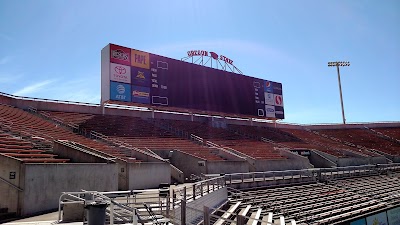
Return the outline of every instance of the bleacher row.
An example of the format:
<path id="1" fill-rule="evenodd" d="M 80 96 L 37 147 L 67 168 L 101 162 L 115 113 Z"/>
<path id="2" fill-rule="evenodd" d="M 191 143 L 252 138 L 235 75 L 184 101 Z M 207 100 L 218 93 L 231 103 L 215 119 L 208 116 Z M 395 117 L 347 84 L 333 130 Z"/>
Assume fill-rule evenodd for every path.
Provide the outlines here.
<path id="1" fill-rule="evenodd" d="M 227 129 L 210 127 L 207 123 L 189 121 L 167 120 L 161 120 L 157 123 L 163 123 L 212 142 L 228 150 L 236 150 L 256 159 L 286 159 L 274 148 L 283 146 L 292 149 L 315 149 L 332 155 L 338 157 L 350 157 L 357 153 L 360 157 L 377 156 L 381 155 L 372 150 L 378 150 L 393 155 L 400 155 L 400 145 L 382 138 L 365 129 L 355 129 L 323 130 L 318 132 L 328 133 L 331 138 L 326 138 L 309 131 L 301 129 L 277 129 L 269 127 L 259 127 L 239 125 L 229 125 Z M 159 148 L 158 144 L 167 144 L 169 140 L 173 146 L 167 146 L 183 149 L 190 149 L 192 153 L 196 153 L 201 156 L 205 149 L 196 149 L 193 144 L 191 149 L 188 141 L 178 138 L 170 139 L 174 136 L 170 133 L 157 127 L 152 123 L 136 118 L 120 116 L 107 116 L 84 114 L 74 114 L 62 112 L 52 112 L 52 114 L 68 121 L 77 123 L 86 129 L 95 130 L 101 133 L 119 138 L 132 144 L 150 148 Z M 400 139 L 397 132 L 400 128 L 387 128 L 389 134 L 394 135 L 393 139 Z M 261 137 L 265 138 L 273 142 L 268 143 L 257 141 Z M 148 146 L 141 145 L 140 139 L 144 139 L 149 142 Z M 354 134 L 360 137 L 361 141 L 357 142 L 354 138 Z M 355 142 L 354 146 L 344 144 L 344 143 Z M 349 138 L 344 138 L 344 133 Z"/>
<path id="2" fill-rule="evenodd" d="M 61 159 L 56 156 L 58 155 L 49 154 L 42 150 L 36 149 L 36 147 L 32 145 L 32 142 L 22 140 L 22 138 L 33 139 L 39 139 L 44 141 L 51 142 L 54 140 L 69 140 L 103 152 L 112 156 L 132 161 L 136 161 L 125 155 L 125 153 L 119 149 L 101 142 L 96 141 L 74 133 L 73 131 L 47 120 L 20 109 L 10 106 L 0 104 L 0 125 L 4 138 L 0 139 L 0 146 L 9 143 L 7 147 L 0 148 L 2 154 L 19 159 L 26 163 L 32 162 L 41 163 L 58 163 L 71 162 L 71 159 Z M 12 154 L 10 153 L 18 153 L 18 155 Z M 10 144 L 11 140 L 12 147 Z"/>
<path id="3" fill-rule="evenodd" d="M 398 195 L 400 192 L 400 182 L 399 178 L 383 175 L 379 176 L 353 178 L 337 181 L 326 184 L 319 183 L 258 190 L 243 192 L 231 192 L 227 210 L 232 212 L 229 219 L 234 220 L 236 215 L 241 215 L 253 218 L 257 215 L 257 219 L 265 221 L 270 219 L 273 214 L 273 220 L 277 222 L 282 215 L 287 221 L 295 220 L 297 224 L 311 225 L 316 224 L 333 224 L 351 218 L 355 216 L 381 209 L 390 206 L 400 205 L 400 199 Z"/>
<path id="4" fill-rule="evenodd" d="M 238 125 L 229 125 L 225 128 L 215 128 L 204 122 L 183 121 L 175 120 L 145 120 L 140 118 L 125 116 L 99 115 L 84 113 L 44 111 L 38 112 L 58 121 L 62 121 L 68 124 L 73 124 L 86 131 L 94 131 L 143 150 L 150 149 L 150 150 L 171 149 L 179 150 L 206 160 L 215 161 L 227 160 L 213 149 L 176 135 L 158 125 L 166 125 L 211 142 L 228 151 L 241 153 L 255 159 L 286 160 L 275 147 L 285 147 L 289 149 L 315 149 L 337 157 L 353 156 L 357 153 L 360 157 L 367 156 L 379 156 L 378 152 L 383 152 L 392 155 L 400 156 L 400 144 L 381 137 L 372 131 L 365 129 L 346 129 L 318 130 L 317 134 L 313 131 L 301 129 L 278 129 L 270 127 L 261 127 Z M 132 161 L 138 161 L 120 149 L 102 142 L 89 139 L 51 121 L 17 108 L 6 105 L 0 105 L 0 124 L 4 124 L 1 129 L 19 139 L 23 136 L 42 140 L 49 143 L 54 140 L 70 140 L 104 152 L 113 156 Z M 34 152 L 19 152 L 23 153 L 30 153 L 30 157 L 16 155 L 12 157 L 43 159 L 56 159 L 58 156 L 44 155 L 31 155 L 46 153 L 35 148 L 32 144 L 25 140 L 23 148 Z M 387 135 L 392 135 L 393 140 L 399 140 L 400 128 L 389 128 L 387 129 L 375 129 Z M 16 147 L 8 148 L 10 153 L 20 153 L 14 151 Z M 0 150 L 5 151 L 4 143 L 0 142 Z M 260 141 L 261 137 L 270 141 Z M 346 144 L 352 142 L 353 146 Z"/>

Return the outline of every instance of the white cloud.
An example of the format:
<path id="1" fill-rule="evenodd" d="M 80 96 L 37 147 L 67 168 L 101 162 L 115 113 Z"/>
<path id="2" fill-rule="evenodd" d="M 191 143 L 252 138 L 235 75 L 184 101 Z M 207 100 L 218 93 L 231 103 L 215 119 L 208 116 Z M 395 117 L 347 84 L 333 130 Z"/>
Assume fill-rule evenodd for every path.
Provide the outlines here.
<path id="1" fill-rule="evenodd" d="M 48 85 L 53 83 L 56 81 L 52 80 L 46 80 L 44 81 L 43 81 L 24 87 L 21 89 L 13 93 L 13 95 L 22 96 L 34 93 L 39 92 Z"/>

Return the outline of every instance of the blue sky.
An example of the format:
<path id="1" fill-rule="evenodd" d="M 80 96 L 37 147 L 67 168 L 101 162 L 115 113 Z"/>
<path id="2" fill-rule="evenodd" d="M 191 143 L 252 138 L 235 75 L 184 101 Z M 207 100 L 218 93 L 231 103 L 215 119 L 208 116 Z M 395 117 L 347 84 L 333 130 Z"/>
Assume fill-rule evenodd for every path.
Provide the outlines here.
<path id="1" fill-rule="evenodd" d="M 204 49 L 228 56 L 244 74 L 282 83 L 286 118 L 283 122 L 294 123 L 338 123 L 342 121 L 336 69 L 327 66 L 327 61 L 350 61 L 352 66 L 341 68 L 341 76 L 345 111 L 347 122 L 400 121 L 400 0 L 375 1 L 369 0 L 346 0 L 324 1 L 317 0 L 287 1 L 218 1 L 212 0 L 106 1 L 51 0 L 25 1 L 1 0 L 0 5 L 0 91 L 14 95 L 52 99 L 99 103 L 100 99 L 100 51 L 109 42 L 177 59 L 184 57 L 189 49 Z"/>

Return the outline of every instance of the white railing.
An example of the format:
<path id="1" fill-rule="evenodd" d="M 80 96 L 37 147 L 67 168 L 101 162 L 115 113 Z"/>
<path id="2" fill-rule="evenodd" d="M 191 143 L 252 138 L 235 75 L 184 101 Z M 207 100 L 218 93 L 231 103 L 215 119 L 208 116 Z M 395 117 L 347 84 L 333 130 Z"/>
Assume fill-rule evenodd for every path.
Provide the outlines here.
<path id="1" fill-rule="evenodd" d="M 181 200 L 188 202 L 188 201 L 192 201 L 207 194 L 225 187 L 225 181 L 224 176 L 221 176 L 217 177 L 201 181 L 187 185 L 186 183 L 183 187 L 181 187 L 173 189 L 172 199 L 173 205 L 178 204 Z"/>

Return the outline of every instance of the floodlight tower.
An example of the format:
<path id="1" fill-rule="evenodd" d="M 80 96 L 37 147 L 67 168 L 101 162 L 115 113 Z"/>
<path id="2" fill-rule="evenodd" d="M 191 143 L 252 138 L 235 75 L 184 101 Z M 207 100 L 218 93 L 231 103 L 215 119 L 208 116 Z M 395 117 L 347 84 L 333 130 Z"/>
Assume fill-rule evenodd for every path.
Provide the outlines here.
<path id="1" fill-rule="evenodd" d="M 328 62 L 328 66 L 331 67 L 336 66 L 337 68 L 338 79 L 340 95 L 341 105 L 342 112 L 343 124 L 346 124 L 346 120 L 345 118 L 343 102 L 342 91 L 341 85 L 340 74 L 339 67 L 342 66 L 350 66 L 350 62 L 346 61 L 337 61 L 335 62 Z"/>

